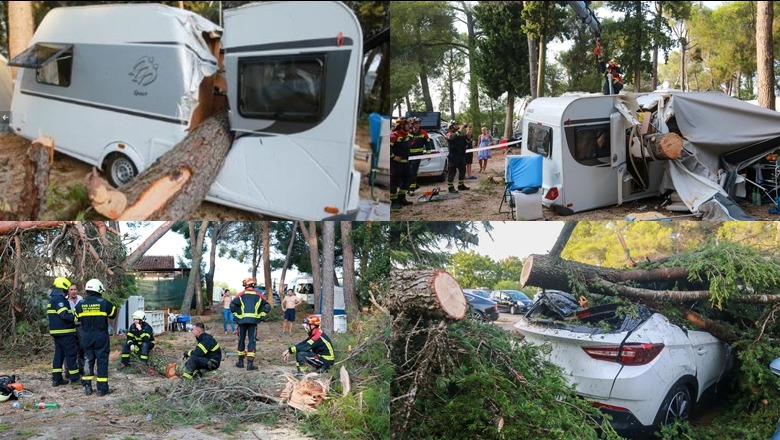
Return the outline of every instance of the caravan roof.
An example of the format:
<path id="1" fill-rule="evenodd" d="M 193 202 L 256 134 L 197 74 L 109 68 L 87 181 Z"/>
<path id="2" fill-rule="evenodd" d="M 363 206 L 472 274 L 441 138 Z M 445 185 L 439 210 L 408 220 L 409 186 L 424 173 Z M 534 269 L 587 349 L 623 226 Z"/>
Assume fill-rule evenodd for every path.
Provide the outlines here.
<path id="1" fill-rule="evenodd" d="M 222 34 L 222 28 L 206 19 L 192 12 L 157 4 L 116 4 L 107 5 L 65 7 L 55 8 L 46 15 L 36 31 L 31 43 L 40 42 L 67 42 L 71 44 L 86 43 L 114 44 L 123 43 L 148 44 L 195 43 L 193 34 L 198 35 L 202 32 Z M 212 58 L 209 52 L 196 43 L 189 47 L 207 57 Z"/>

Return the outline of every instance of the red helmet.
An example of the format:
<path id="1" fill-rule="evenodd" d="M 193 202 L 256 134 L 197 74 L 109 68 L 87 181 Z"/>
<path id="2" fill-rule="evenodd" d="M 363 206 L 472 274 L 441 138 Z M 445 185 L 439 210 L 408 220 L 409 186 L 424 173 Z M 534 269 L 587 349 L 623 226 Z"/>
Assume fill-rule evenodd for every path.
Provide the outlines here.
<path id="1" fill-rule="evenodd" d="M 245 278 L 242 283 L 244 288 L 249 287 L 254 287 L 256 283 L 255 282 L 254 278 Z"/>
<path id="2" fill-rule="evenodd" d="M 311 326 L 318 327 L 320 326 L 320 321 L 321 323 L 319 316 L 315 315 L 310 315 L 304 319 L 304 324 L 307 324 Z"/>

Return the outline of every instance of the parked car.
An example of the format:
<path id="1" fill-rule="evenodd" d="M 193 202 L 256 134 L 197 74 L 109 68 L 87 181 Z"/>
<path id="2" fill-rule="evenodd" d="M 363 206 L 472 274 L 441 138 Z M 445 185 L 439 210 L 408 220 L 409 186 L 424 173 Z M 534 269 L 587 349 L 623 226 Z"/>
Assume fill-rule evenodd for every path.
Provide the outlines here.
<path id="1" fill-rule="evenodd" d="M 274 308 L 275 307 L 277 307 L 281 305 L 281 300 L 277 292 L 273 291 Z M 256 286 L 256 288 L 267 300 L 266 290 L 264 286 Z"/>
<path id="2" fill-rule="evenodd" d="M 561 367 L 580 395 L 590 400 L 605 413 L 612 415 L 612 425 L 619 434 L 631 438 L 637 438 L 648 435 L 664 425 L 688 419 L 695 403 L 699 402 L 704 392 L 717 383 L 732 367 L 733 361 L 730 347 L 707 332 L 689 328 L 685 330 L 661 314 L 638 304 L 627 312 L 625 305 L 608 304 L 582 309 L 574 297 L 566 292 L 546 291 L 515 327 L 530 343 L 550 346 L 550 360 Z"/>
<path id="3" fill-rule="evenodd" d="M 497 303 L 476 293 L 484 291 L 476 291 L 473 289 L 464 289 L 464 296 L 466 297 L 469 307 L 468 317 L 479 322 L 488 323 L 498 319 L 499 315 Z"/>
<path id="4" fill-rule="evenodd" d="M 474 295 L 479 296 L 485 299 L 492 300 L 493 300 L 492 296 L 489 291 L 490 290 L 484 289 L 463 289 L 464 293 L 470 293 Z"/>
<path id="5" fill-rule="evenodd" d="M 442 182 L 446 180 L 448 168 L 448 162 L 447 158 L 448 150 L 448 143 L 444 136 L 437 132 L 427 131 L 432 142 L 433 148 L 432 152 L 441 154 L 431 158 L 420 160 L 420 166 L 418 170 L 418 177 L 434 177 L 436 181 Z"/>
<path id="6" fill-rule="evenodd" d="M 493 290 L 491 294 L 492 299 L 497 302 L 498 306 L 500 312 L 507 312 L 514 315 L 515 314 L 527 312 L 533 304 L 533 301 L 527 297 L 524 293 L 516 290 Z"/>

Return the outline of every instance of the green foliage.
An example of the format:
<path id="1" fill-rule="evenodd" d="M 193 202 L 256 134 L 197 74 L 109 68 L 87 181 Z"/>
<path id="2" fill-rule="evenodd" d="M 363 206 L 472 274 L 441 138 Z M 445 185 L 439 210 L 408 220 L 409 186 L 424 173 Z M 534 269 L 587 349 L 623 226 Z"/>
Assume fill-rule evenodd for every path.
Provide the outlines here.
<path id="1" fill-rule="evenodd" d="M 539 348 L 519 341 L 514 335 L 495 326 L 477 324 L 467 319 L 448 328 L 447 333 L 450 346 L 451 364 L 456 370 L 437 377 L 433 389 L 418 389 L 418 403 L 419 417 L 413 420 L 414 427 L 408 433 L 410 438 L 438 439 L 443 438 L 501 438 L 572 439 L 618 438 L 597 409 L 576 395 L 556 366 L 546 361 Z"/>
<path id="2" fill-rule="evenodd" d="M 394 371 L 387 357 L 387 345 L 390 338 L 390 325 L 388 317 L 382 314 L 377 314 L 372 316 L 365 316 L 363 329 L 365 333 L 334 335 L 333 341 L 336 348 L 337 368 L 342 364 L 349 372 L 353 388 L 347 396 L 342 397 L 340 383 L 334 383 L 334 394 L 324 404 L 319 406 L 315 415 L 304 422 L 304 427 L 306 431 L 323 439 L 361 440 L 366 439 L 390 439 L 390 384 Z M 351 352 L 346 351 L 348 347 L 354 347 Z"/>
<path id="3" fill-rule="evenodd" d="M 459 251 L 452 255 L 452 266 L 450 272 L 462 287 L 473 288 L 481 286 L 494 286 L 499 280 L 498 267 L 496 263 L 489 257 L 478 254 L 471 249 L 470 251 Z"/>
<path id="4" fill-rule="evenodd" d="M 508 93 L 515 96 L 522 96 L 530 94 L 530 85 L 528 63 L 528 52 L 523 45 L 518 46 L 518 42 L 526 41 L 526 34 L 521 30 L 525 21 L 522 17 L 523 6 L 522 2 L 479 2 L 474 8 L 474 17 L 482 32 L 476 43 L 476 50 L 471 64 L 490 98 L 497 99 L 503 94 Z"/>
<path id="5" fill-rule="evenodd" d="M 675 266 L 686 267 L 692 275 L 693 279 L 709 281 L 710 301 L 716 308 L 721 309 L 725 301 L 741 292 L 768 293 L 774 293 L 777 289 L 780 279 L 780 264 L 773 260 L 767 260 L 764 254 L 753 248 L 740 244 L 725 241 L 709 244 L 696 251 L 679 255 L 671 262 Z"/>
<path id="6" fill-rule="evenodd" d="M 396 267 L 410 267 L 417 268 L 446 266 L 452 257 L 444 250 L 454 247 L 458 249 L 466 249 L 470 246 L 478 244 L 478 223 L 484 229 L 489 232 L 492 228 L 488 222 L 474 222 L 470 221 L 456 222 L 390 222 L 388 230 L 391 263 Z"/>

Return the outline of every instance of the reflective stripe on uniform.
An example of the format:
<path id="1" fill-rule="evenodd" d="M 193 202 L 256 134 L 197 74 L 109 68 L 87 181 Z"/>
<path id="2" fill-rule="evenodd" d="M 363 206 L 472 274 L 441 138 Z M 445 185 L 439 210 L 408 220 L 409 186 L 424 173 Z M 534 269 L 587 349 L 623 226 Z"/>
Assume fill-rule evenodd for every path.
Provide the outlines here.
<path id="1" fill-rule="evenodd" d="M 48 332 L 52 335 L 58 335 L 65 334 L 76 333 L 76 329 L 74 328 L 70 329 L 65 329 L 55 330 L 51 330 Z"/>

